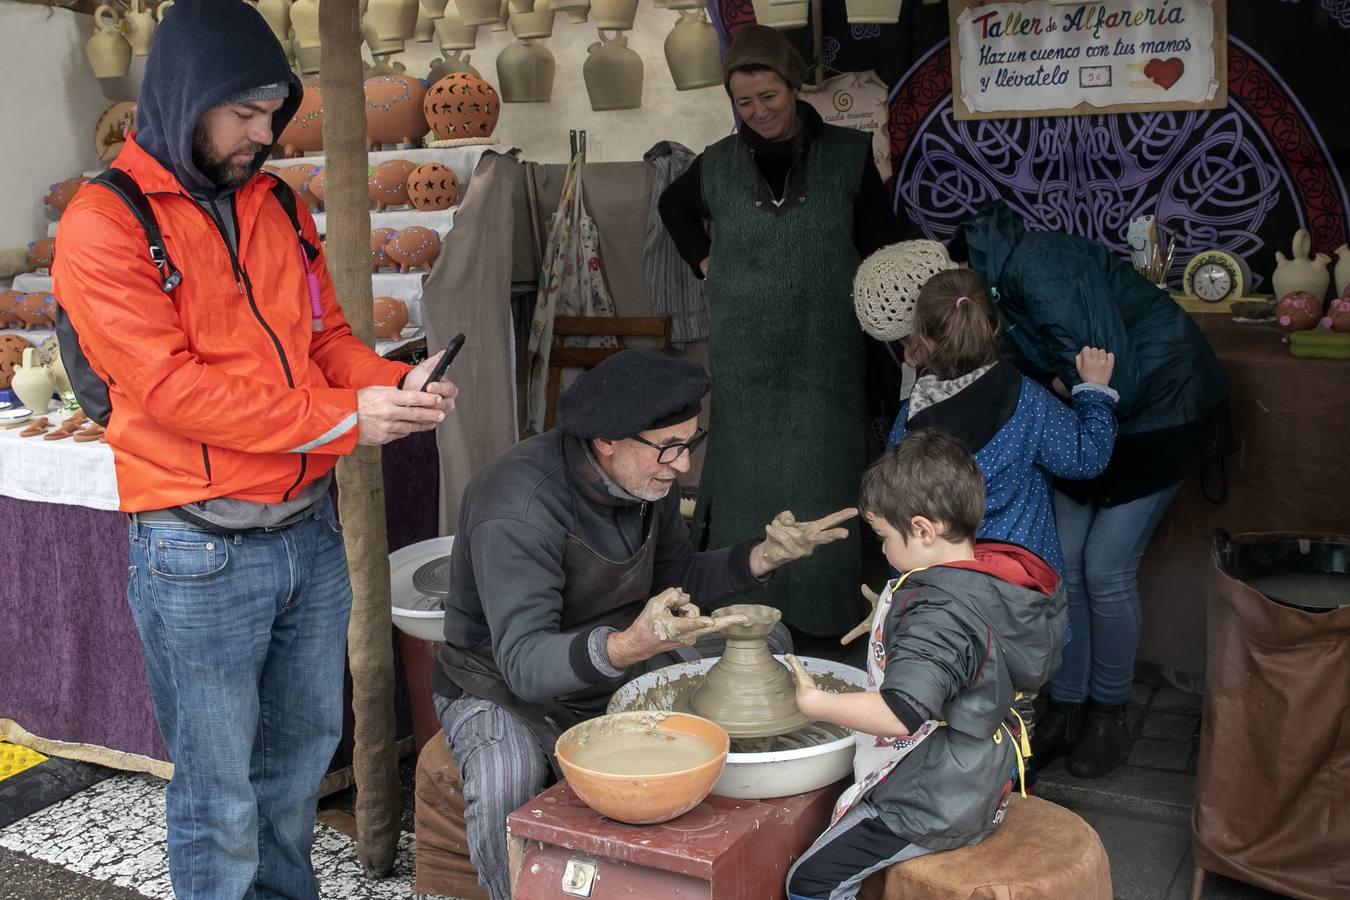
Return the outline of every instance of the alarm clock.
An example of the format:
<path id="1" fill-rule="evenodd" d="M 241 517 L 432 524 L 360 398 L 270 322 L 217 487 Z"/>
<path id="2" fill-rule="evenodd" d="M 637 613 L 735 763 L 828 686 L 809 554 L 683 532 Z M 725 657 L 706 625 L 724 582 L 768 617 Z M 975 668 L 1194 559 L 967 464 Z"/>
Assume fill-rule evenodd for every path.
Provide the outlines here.
<path id="1" fill-rule="evenodd" d="M 1183 273 L 1183 285 L 1186 295 L 1196 297 L 1204 301 L 1213 303 L 1242 297 L 1251 285 L 1250 271 L 1241 259 L 1225 251 L 1215 249 L 1198 252 L 1188 263 Z"/>

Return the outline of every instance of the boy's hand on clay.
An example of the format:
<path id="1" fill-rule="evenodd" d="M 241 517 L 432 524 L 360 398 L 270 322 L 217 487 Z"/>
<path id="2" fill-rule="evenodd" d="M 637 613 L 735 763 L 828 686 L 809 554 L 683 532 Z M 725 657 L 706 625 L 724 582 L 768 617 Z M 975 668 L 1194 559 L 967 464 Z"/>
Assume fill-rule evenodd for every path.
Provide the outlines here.
<path id="1" fill-rule="evenodd" d="M 873 621 L 880 598 L 878 594 L 871 589 L 864 583 L 860 588 L 861 595 L 870 603 L 870 611 L 865 619 L 863 620 L 848 633 L 840 639 L 840 644 L 846 645 L 869 632 Z"/>
<path id="2" fill-rule="evenodd" d="M 820 519 L 806 522 L 798 522 L 790 511 L 781 512 L 765 527 L 766 539 L 760 545 L 765 563 L 772 569 L 793 561 L 809 556 L 819 547 L 847 537 L 849 529 L 835 527 L 857 516 L 857 508 L 847 508 Z"/>
<path id="3" fill-rule="evenodd" d="M 1085 346 L 1077 355 L 1075 359 L 1076 367 L 1082 382 L 1103 385 L 1108 385 L 1113 372 L 1115 359 L 1114 354 L 1101 349 Z"/>
<path id="4" fill-rule="evenodd" d="M 819 692 L 814 679 L 795 655 L 789 654 L 783 657 L 793 677 L 795 685 L 795 700 L 799 708 L 804 714 L 808 714 L 806 707 L 811 704 L 813 696 Z"/>

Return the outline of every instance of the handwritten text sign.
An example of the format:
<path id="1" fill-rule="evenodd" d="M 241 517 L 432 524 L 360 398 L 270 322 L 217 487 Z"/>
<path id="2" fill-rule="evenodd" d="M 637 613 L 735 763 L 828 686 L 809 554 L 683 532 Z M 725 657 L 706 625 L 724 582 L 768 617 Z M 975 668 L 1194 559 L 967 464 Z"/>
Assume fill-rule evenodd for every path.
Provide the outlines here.
<path id="1" fill-rule="evenodd" d="M 1226 101 L 1226 0 L 1110 0 L 1100 3 L 1067 4 L 1040 0 L 1004 0 L 1000 2 L 949 0 L 955 113 L 957 119 L 1221 107 Z"/>

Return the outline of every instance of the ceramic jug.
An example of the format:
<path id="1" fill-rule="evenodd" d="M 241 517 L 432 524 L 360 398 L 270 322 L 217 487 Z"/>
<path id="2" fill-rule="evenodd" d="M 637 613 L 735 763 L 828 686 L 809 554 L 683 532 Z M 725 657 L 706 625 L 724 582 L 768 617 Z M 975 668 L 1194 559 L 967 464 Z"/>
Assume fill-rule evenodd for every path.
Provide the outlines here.
<path id="1" fill-rule="evenodd" d="M 460 72 L 471 74 L 477 77 L 481 77 L 477 69 L 470 64 L 470 56 L 459 51 L 447 53 L 444 58 L 435 60 L 432 65 L 428 75 L 429 84 L 434 84 L 449 74 Z"/>
<path id="2" fill-rule="evenodd" d="M 846 8 L 847 20 L 850 24 L 894 24 L 898 22 L 902 4 L 902 0 L 846 0 Z"/>
<path id="3" fill-rule="evenodd" d="M 29 347 L 24 350 L 22 365 L 15 368 L 10 387 L 22 404 L 39 416 L 46 414 L 55 385 L 55 380 L 50 369 L 38 363 L 38 348 Z"/>
<path id="4" fill-rule="evenodd" d="M 420 0 L 421 5 L 431 19 L 435 20 L 444 16 L 446 12 L 447 6 L 454 7 L 454 4 L 449 2 L 449 0 Z"/>
<path id="5" fill-rule="evenodd" d="M 665 41 L 664 50 L 669 69 L 678 90 L 683 91 L 723 85 L 723 74 L 720 48 L 716 30 L 709 22 L 704 10 L 696 12 L 680 12 L 679 19 Z"/>
<path id="6" fill-rule="evenodd" d="M 565 14 L 569 23 L 576 24 L 586 23 L 590 12 L 591 0 L 552 0 L 551 5 L 554 10 Z M 704 0 L 699 0 L 700 4 Z"/>
<path id="7" fill-rule="evenodd" d="M 665 7 L 672 10 L 691 10 L 706 9 L 706 4 L 700 0 L 666 0 Z"/>
<path id="8" fill-rule="evenodd" d="M 1313 296 L 1319 304 L 1324 300 L 1331 280 L 1327 265 L 1331 258 L 1325 254 L 1319 253 L 1310 259 L 1311 237 L 1307 229 L 1299 229 L 1294 236 L 1292 244 L 1293 258 L 1287 258 L 1280 252 L 1276 252 L 1277 265 L 1272 277 L 1273 289 L 1277 300 L 1297 291 L 1305 291 Z"/>
<path id="9" fill-rule="evenodd" d="M 435 20 L 427 13 L 425 9 L 419 6 L 416 19 L 416 25 L 414 35 L 415 42 L 424 43 L 429 42 L 435 38 L 434 24 Z"/>
<path id="10" fill-rule="evenodd" d="M 363 21 L 369 23 L 378 39 L 384 42 L 414 40 L 419 6 L 418 0 L 371 0 Z"/>
<path id="11" fill-rule="evenodd" d="M 512 31 L 518 39 L 536 39 L 550 37 L 552 33 L 555 13 L 550 4 L 550 0 L 533 0 L 532 4 L 525 0 L 513 0 L 510 4 L 510 18 L 509 23 Z M 532 10 L 526 9 L 531 4 Z"/>
<path id="12" fill-rule="evenodd" d="M 1350 245 L 1342 244 L 1336 250 L 1337 261 L 1334 270 L 1334 283 L 1337 297 L 1347 297 L 1347 288 L 1350 284 Z"/>
<path id="13" fill-rule="evenodd" d="M 405 48 L 405 42 L 400 38 L 382 38 L 377 30 L 370 12 L 361 21 L 361 33 L 373 57 L 389 57 L 394 54 L 403 52 Z"/>
<path id="14" fill-rule="evenodd" d="M 447 53 L 457 50 L 473 49 L 476 45 L 478 26 L 465 26 L 457 9 L 452 3 L 446 7 L 444 16 L 435 20 L 434 25 L 441 50 Z"/>
<path id="15" fill-rule="evenodd" d="M 529 103 L 546 103 L 550 101 L 555 69 L 555 60 L 548 48 L 529 40 L 518 40 L 507 47 L 497 56 L 497 68 L 498 82 L 502 102 Z"/>
<path id="16" fill-rule="evenodd" d="M 300 70 L 301 74 L 308 75 L 318 74 L 320 67 L 320 57 L 321 51 L 319 46 L 307 47 L 302 46 L 298 37 L 291 41 L 292 48 L 296 67 Z"/>
<path id="17" fill-rule="evenodd" d="M 314 49 L 320 47 L 320 37 L 318 20 L 319 10 L 319 0 L 295 0 L 290 9 L 290 19 L 296 44 L 297 58 L 301 49 Z"/>
<path id="18" fill-rule="evenodd" d="M 73 390 L 72 386 L 60 355 L 59 344 L 51 349 L 47 365 L 53 377 L 54 390 L 60 397 Z"/>
<path id="19" fill-rule="evenodd" d="M 590 45 L 587 58 L 583 66 L 583 76 L 593 112 L 634 109 L 641 107 L 644 69 L 641 57 L 627 46 L 627 37 L 621 33 L 608 38 L 601 30 L 601 40 Z"/>
<path id="20" fill-rule="evenodd" d="M 286 45 L 291 29 L 291 0 L 258 0 L 254 4 L 280 42 Z"/>
<path id="21" fill-rule="evenodd" d="M 766 0 L 752 0 L 755 19 L 759 24 L 780 29 L 786 29 L 806 26 L 808 22 L 808 12 L 811 0 L 794 0 L 790 2 L 776 4 Z"/>
<path id="22" fill-rule="evenodd" d="M 629 30 L 633 28 L 638 4 L 637 0 L 592 0 L 591 7 L 597 29 L 618 30 Z"/>
<path id="23" fill-rule="evenodd" d="M 500 12 L 500 0 L 452 0 L 459 12 L 461 20 L 465 26 L 490 25 L 497 23 L 501 17 Z"/>
<path id="24" fill-rule="evenodd" d="M 498 32 L 507 30 L 509 26 L 509 0 L 501 0 L 499 7 L 498 18 L 491 27 L 491 31 Z"/>
<path id="25" fill-rule="evenodd" d="M 157 22 L 156 12 L 145 7 L 144 0 L 133 0 L 132 6 L 125 16 L 126 37 L 131 46 L 133 55 L 142 57 L 148 55 L 149 50 Z"/>
<path id="26" fill-rule="evenodd" d="M 94 12 L 95 32 L 86 44 L 86 53 L 97 78 L 115 78 L 125 76 L 129 70 L 132 51 L 131 45 L 123 35 L 124 22 L 112 8 L 101 4 Z"/>

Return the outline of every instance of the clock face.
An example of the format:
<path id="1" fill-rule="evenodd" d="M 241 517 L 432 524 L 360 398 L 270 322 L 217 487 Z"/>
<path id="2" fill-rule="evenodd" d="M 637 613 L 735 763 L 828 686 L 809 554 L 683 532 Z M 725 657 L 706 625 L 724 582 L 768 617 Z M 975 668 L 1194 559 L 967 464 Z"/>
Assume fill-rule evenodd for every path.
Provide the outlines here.
<path id="1" fill-rule="evenodd" d="M 1217 263 L 1206 263 L 1197 269 L 1194 276 L 1193 284 L 1196 296 L 1204 300 L 1213 302 L 1221 300 L 1228 296 L 1233 290 L 1234 284 L 1232 276 L 1225 267 Z"/>

